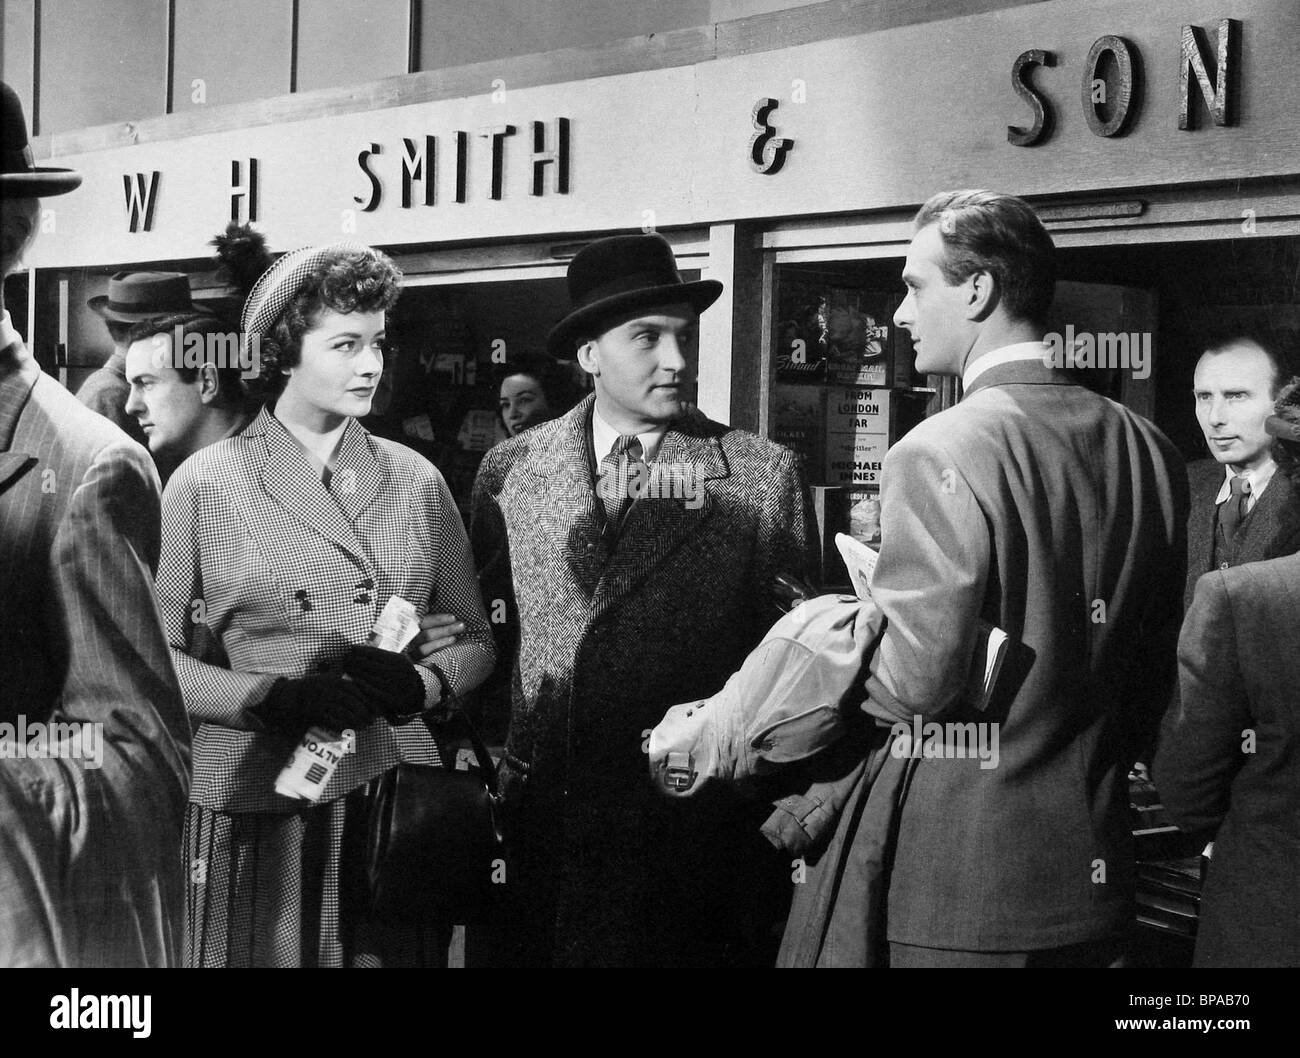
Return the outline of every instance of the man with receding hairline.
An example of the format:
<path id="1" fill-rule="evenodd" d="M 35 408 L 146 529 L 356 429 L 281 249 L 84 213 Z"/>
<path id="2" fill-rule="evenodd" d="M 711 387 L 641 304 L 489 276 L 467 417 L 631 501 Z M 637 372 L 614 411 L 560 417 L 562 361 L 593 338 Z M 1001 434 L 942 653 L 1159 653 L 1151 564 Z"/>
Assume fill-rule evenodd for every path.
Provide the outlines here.
<path id="1" fill-rule="evenodd" d="M 1197 362 L 1193 386 L 1196 415 L 1211 456 L 1187 465 L 1191 502 L 1188 526 L 1188 566 L 1183 603 L 1190 608 L 1197 580 L 1207 571 L 1280 557 L 1300 551 L 1300 494 L 1287 475 L 1277 473 L 1265 424 L 1280 390 L 1290 374 L 1275 337 L 1243 331 L 1209 345 Z"/>
<path id="2" fill-rule="evenodd" d="M 929 720 L 998 725 L 1001 755 L 996 769 L 956 752 L 914 759 L 900 809 L 886 914 L 891 966 L 1112 965 L 1123 958 L 1123 935 L 1133 913 L 1133 853 L 1128 818 L 1127 772 L 1167 701 L 1172 654 L 1178 628 L 1186 497 L 1183 464 L 1170 442 L 1144 418 L 1084 388 L 1055 366 L 1042 338 L 1054 288 L 1054 244 L 1031 208 L 1021 200 L 984 190 L 937 194 L 920 209 L 903 273 L 908 294 L 894 317 L 917 346 L 917 371 L 960 376 L 966 393 L 959 404 L 920 423 L 888 452 L 882 474 L 882 541 L 872 592 L 888 623 L 869 665 L 867 711 L 886 724 Z M 981 713 L 963 695 L 981 619 L 1006 630 L 1014 643 L 992 703 Z"/>

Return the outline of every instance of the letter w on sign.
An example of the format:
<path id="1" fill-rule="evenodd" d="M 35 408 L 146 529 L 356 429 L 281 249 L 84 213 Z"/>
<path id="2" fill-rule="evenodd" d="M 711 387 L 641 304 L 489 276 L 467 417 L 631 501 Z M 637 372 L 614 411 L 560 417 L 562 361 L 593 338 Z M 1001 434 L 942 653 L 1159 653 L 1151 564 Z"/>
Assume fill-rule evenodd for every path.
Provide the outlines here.
<path id="1" fill-rule="evenodd" d="M 127 212 L 129 232 L 148 231 L 152 229 L 157 190 L 160 178 L 160 172 L 155 170 L 150 173 L 147 182 L 145 173 L 123 174 L 125 204 Z"/>

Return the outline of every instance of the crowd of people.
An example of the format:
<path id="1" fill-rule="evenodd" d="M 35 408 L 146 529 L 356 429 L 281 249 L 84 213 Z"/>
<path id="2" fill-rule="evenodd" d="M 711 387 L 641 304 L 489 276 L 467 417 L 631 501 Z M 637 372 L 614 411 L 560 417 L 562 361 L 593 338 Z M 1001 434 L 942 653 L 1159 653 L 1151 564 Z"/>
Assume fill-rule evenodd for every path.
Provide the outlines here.
<path id="1" fill-rule="evenodd" d="M 808 963 L 894 966 L 1123 966 L 1136 885 L 1127 775 L 1143 760 L 1179 825 L 1213 843 L 1196 954 L 1198 965 L 1300 964 L 1300 777 L 1295 686 L 1300 686 L 1300 385 L 1271 335 L 1238 333 L 1215 340 L 1197 362 L 1194 403 L 1211 458 L 1189 467 L 1155 425 L 1051 363 L 1043 339 L 1057 272 L 1055 246 L 1031 206 L 1007 194 L 954 190 L 933 195 L 917 213 L 895 322 L 912 336 L 919 372 L 960 377 L 965 395 L 891 446 L 882 471 L 881 546 L 870 592 L 883 618 L 841 709 L 870 730 L 865 755 L 902 721 L 998 727 L 998 765 L 951 753 L 902 755 L 831 829 L 840 860 L 832 895 L 814 913 L 790 899 L 803 874 L 759 829 L 792 774 L 671 800 L 649 778 L 646 738 L 673 705 L 710 700 L 779 618 L 780 586 L 812 577 L 816 525 L 798 458 L 784 446 L 708 419 L 690 404 L 699 319 L 723 291 L 717 280 L 683 281 L 668 242 L 655 234 L 603 237 L 580 250 L 568 269 L 569 310 L 547 335 L 547 358 L 506 366 L 498 410 L 508 438 L 486 453 L 474 484 L 468 531 L 436 466 L 362 427 L 383 375 L 387 315 L 401 295 L 402 274 L 382 251 L 344 242 L 264 258 L 242 286 L 237 318 L 197 305 L 179 273 L 119 273 L 89 307 L 108 323 L 116 351 L 76 399 L 40 369 L 5 313 L 0 318 L 0 731 L 38 722 L 71 738 L 86 724 L 103 730 L 103 766 L 6 746 L 0 765 L 0 965 L 336 966 L 445 964 L 453 924 L 436 914 L 397 924 L 369 913 L 364 865 L 365 822 L 375 782 L 396 765 L 443 763 L 437 725 L 459 701 L 493 680 L 509 682 L 509 726 L 500 772 L 505 842 L 492 916 L 468 928 L 464 959 L 472 965 L 754 966 L 793 962 L 791 936 L 816 936 Z M 6 148 L 0 180 L 0 278 L 15 272 L 36 234 L 40 198 L 74 192 L 81 178 Z M 285 796 L 276 780 L 306 731 L 347 733 L 347 750 L 313 802 Z M 1012 647 L 983 710 L 965 693 L 981 624 L 1005 630 Z M 414 608 L 421 630 L 403 651 L 372 643 L 376 621 L 395 597 Z M 219 349 L 233 329 L 250 360 L 185 362 L 180 348 Z M 21 106 L 3 87 L 4 143 L 27 143 Z M 573 363 L 593 390 L 571 407 Z M 635 485 L 663 477 L 691 487 L 658 492 Z"/>

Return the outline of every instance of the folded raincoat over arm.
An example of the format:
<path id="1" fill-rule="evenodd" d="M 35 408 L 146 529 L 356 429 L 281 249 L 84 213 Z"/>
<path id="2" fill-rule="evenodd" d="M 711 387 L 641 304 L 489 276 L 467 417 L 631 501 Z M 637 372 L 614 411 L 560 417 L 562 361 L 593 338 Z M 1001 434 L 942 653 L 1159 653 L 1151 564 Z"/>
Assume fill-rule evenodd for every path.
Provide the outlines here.
<path id="1" fill-rule="evenodd" d="M 736 781 L 768 774 L 780 767 L 807 759 L 841 739 L 863 693 L 859 676 L 883 629 L 883 616 L 873 602 L 848 595 L 826 595 L 805 601 L 780 619 L 721 690 L 708 699 L 672 707 L 649 737 L 650 773 L 667 793 L 675 797 L 690 797 L 706 784 L 717 780 Z"/>
<path id="2" fill-rule="evenodd" d="M 872 601 L 846 595 L 830 595 L 808 600 L 779 620 L 722 689 L 709 699 L 672 707 L 651 734 L 648 748 L 651 775 L 669 797 L 690 797 L 711 781 L 739 781 L 785 771 L 795 792 L 778 800 L 762 830 L 768 840 L 794 857 L 799 875 L 778 961 L 781 966 L 873 966 L 887 962 L 883 915 L 889 845 L 909 762 L 889 752 L 889 731 L 874 724 L 860 709 L 864 692 L 860 676 L 883 631 L 884 617 Z"/>

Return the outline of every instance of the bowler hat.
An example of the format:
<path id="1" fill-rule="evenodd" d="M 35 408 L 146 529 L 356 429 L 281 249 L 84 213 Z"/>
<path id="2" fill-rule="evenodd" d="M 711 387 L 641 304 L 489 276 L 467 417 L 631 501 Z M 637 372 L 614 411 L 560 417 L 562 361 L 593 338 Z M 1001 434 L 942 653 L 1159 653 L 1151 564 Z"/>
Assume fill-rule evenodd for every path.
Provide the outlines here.
<path id="1" fill-rule="evenodd" d="M 70 170 L 35 166 L 21 102 L 12 87 L 0 81 L 0 198 L 29 198 L 48 197 L 67 193 L 78 187 L 82 181 L 81 173 Z"/>
<path id="2" fill-rule="evenodd" d="M 546 347 L 553 356 L 571 359 L 576 355 L 576 340 L 588 334 L 603 321 L 623 312 L 686 301 L 701 313 L 718 298 L 724 288 L 718 280 L 683 281 L 677 269 L 671 245 L 658 233 L 606 237 L 586 246 L 571 261 L 566 275 L 572 309 L 549 333 Z"/>
<path id="3" fill-rule="evenodd" d="M 133 323 L 161 315 L 194 310 L 188 277 L 184 273 L 168 272 L 119 272 L 110 278 L 107 294 L 93 297 L 87 301 L 88 307 L 105 319 L 121 323 Z"/>

